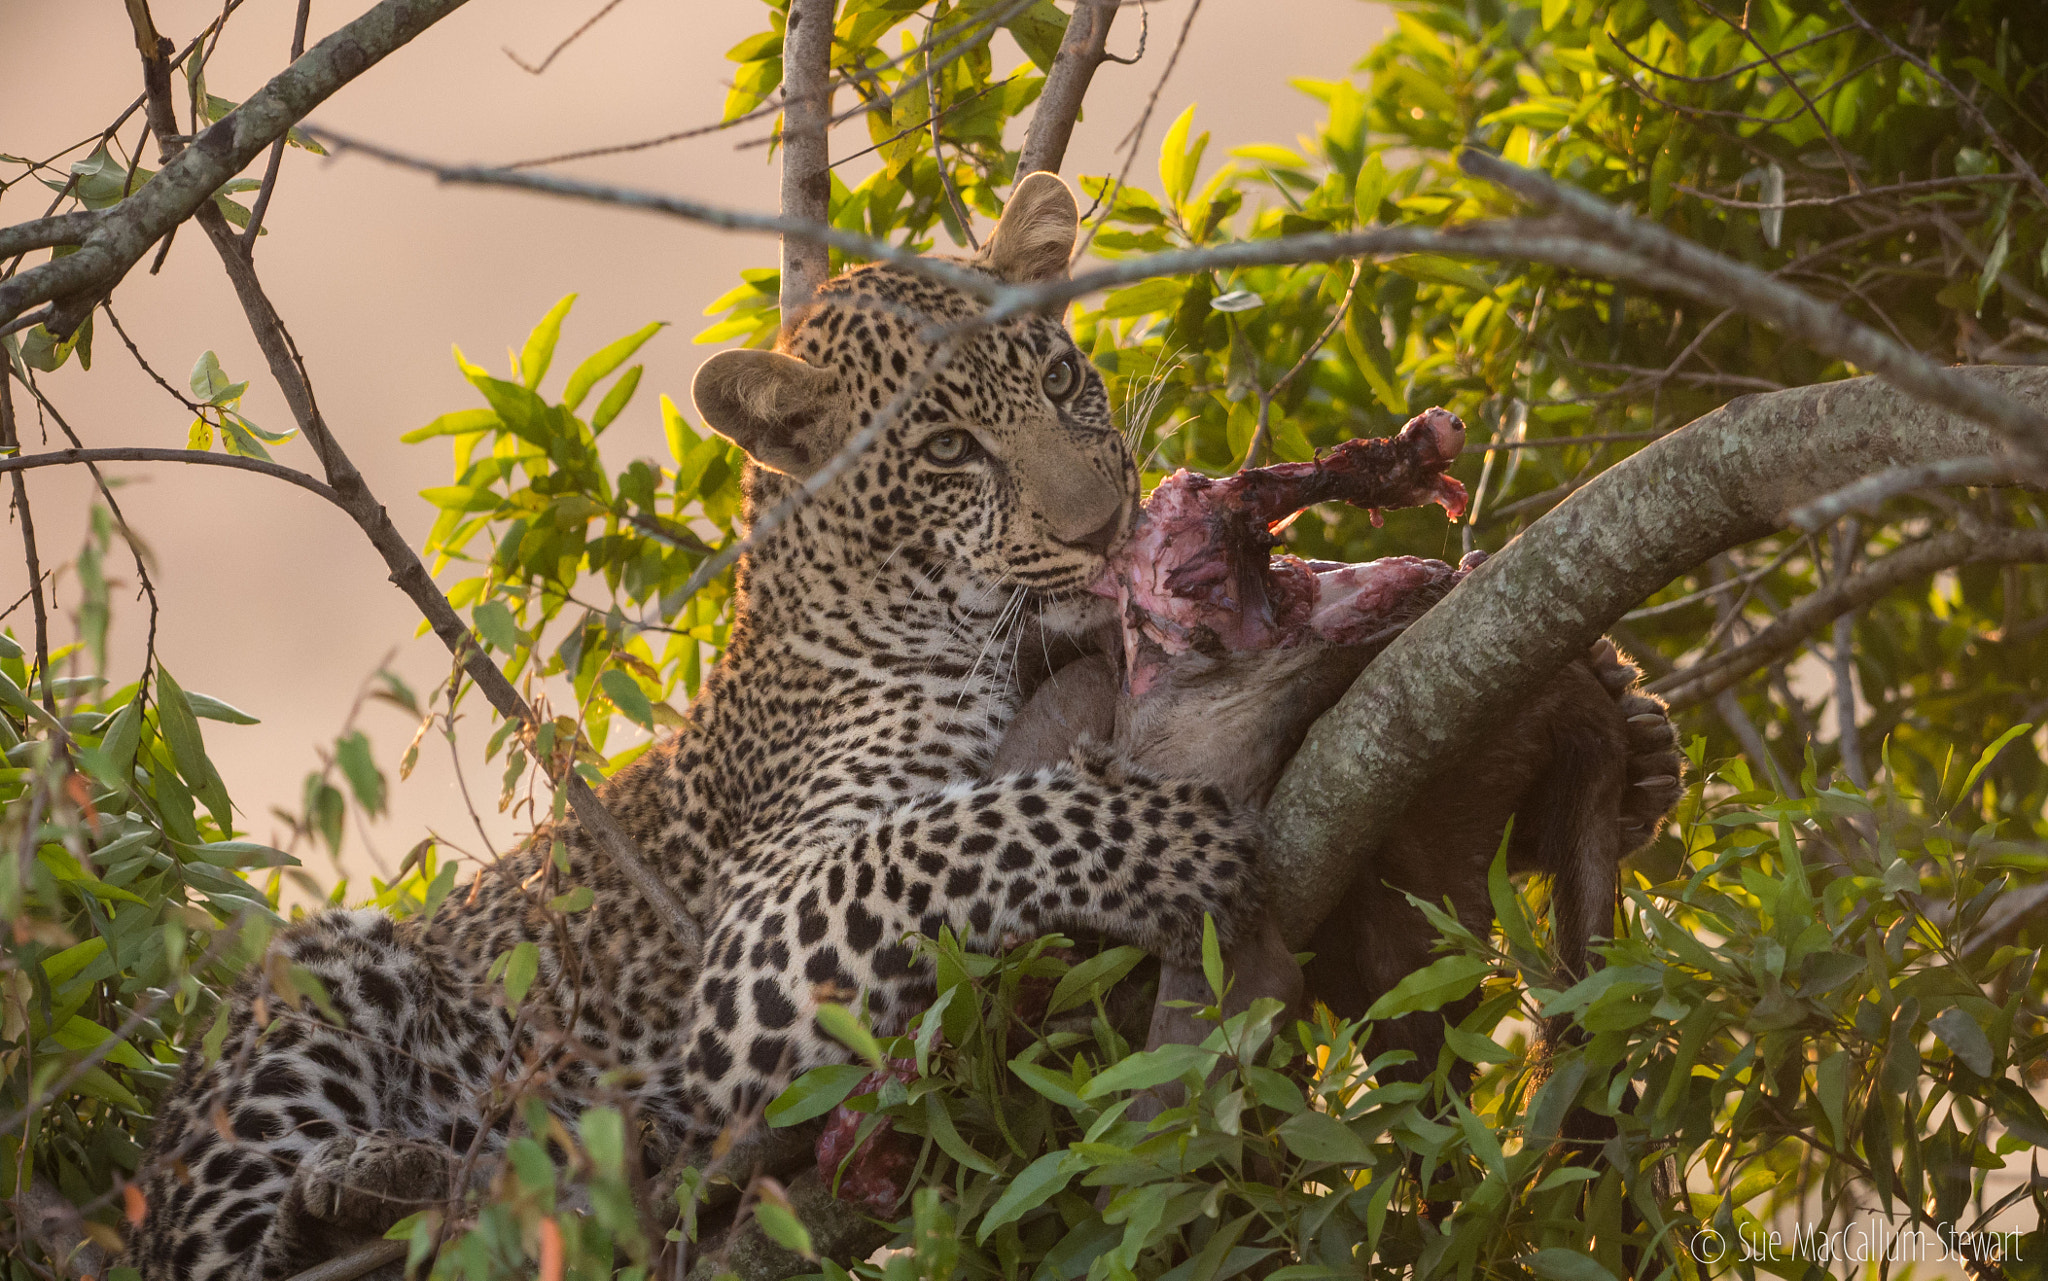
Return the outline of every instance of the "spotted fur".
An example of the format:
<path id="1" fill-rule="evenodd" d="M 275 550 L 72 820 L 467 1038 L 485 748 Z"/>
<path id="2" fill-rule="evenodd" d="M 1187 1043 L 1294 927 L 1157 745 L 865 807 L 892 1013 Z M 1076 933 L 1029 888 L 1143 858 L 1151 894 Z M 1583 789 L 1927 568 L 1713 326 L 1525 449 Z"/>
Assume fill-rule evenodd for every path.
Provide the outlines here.
<path id="1" fill-rule="evenodd" d="M 618 774 L 603 797 L 706 932 L 702 957 L 686 954 L 572 820 L 546 831 L 428 919 L 397 923 L 370 911 L 322 914 L 279 935 L 269 960 L 234 992 L 223 1052 L 209 1064 L 195 1053 L 165 1101 L 149 1157 L 146 1216 L 130 1250 L 145 1279 L 283 1278 L 482 1175 L 519 1118 L 517 1099 L 538 1094 L 568 1118 L 595 1096 L 626 1103 L 643 1126 L 646 1159 L 656 1164 L 707 1140 L 802 1071 L 845 1055 L 813 1022 L 820 1000 L 861 1000 L 880 1026 L 899 1028 L 931 992 L 904 936 L 947 928 L 987 946 L 1014 932 L 1092 931 L 1194 964 L 1206 912 L 1228 938 L 1257 906 L 1255 820 L 1199 781 L 1157 778 L 1085 743 L 1061 766 L 980 781 L 1019 700 L 1017 673 L 1025 635 L 1076 635 L 1102 622 L 1105 603 L 1085 591 L 1136 510 L 1136 467 L 1113 425 L 1102 382 L 1055 317 L 1030 315 L 975 332 L 924 385 L 932 326 L 982 309 L 967 292 L 903 270 L 875 265 L 833 280 L 775 352 L 721 353 L 698 378 L 699 411 L 754 455 L 747 486 L 750 519 L 776 506 L 907 387 L 911 398 L 871 447 L 741 562 L 731 642 L 682 728 Z M 1045 175 L 1026 181 L 977 267 L 1010 282 L 1064 272 L 1077 220 L 1065 186 Z M 509 1009 L 491 965 L 521 942 L 538 948 L 540 973 L 523 1008 Z M 564 919 L 542 905 L 569 885 L 591 886 L 595 904 Z M 325 999 L 286 1000 L 292 973 L 317 977 Z M 948 457 L 960 431 L 973 438 L 962 459 Z"/>

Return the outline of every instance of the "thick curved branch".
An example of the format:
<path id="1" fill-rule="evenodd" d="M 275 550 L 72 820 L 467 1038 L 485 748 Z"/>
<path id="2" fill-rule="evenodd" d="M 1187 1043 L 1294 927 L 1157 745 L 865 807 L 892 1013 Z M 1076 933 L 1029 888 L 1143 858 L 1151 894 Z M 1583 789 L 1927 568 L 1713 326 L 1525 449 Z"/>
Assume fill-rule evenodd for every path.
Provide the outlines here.
<path id="1" fill-rule="evenodd" d="M 1094 73 L 1107 56 L 1106 40 L 1119 6 L 1118 0 L 1074 0 L 1073 11 L 1029 125 L 1017 169 L 1019 178 L 1038 171 L 1058 172 Z"/>
<path id="2" fill-rule="evenodd" d="M 465 0 L 385 0 L 326 38 L 197 138 L 135 194 L 99 215 L 76 253 L 38 266 L 0 283 L 0 323 L 6 323 L 34 304 L 57 299 L 65 304 L 51 323 L 68 333 L 90 309 L 77 303 L 96 298 L 113 287 L 155 242 L 209 201 L 211 196 L 310 111 L 371 66 L 462 5 Z M 52 220 L 41 220 L 21 235 L 49 234 L 32 230 Z"/>
<path id="3" fill-rule="evenodd" d="M 828 131 L 831 115 L 832 82 L 830 61 L 835 0 L 790 0 L 783 52 L 785 105 L 782 132 L 781 209 L 784 216 L 822 225 L 830 221 L 830 185 Z M 785 324 L 830 275 L 829 248 L 815 239 L 784 237 L 781 254 L 780 305 Z"/>
<path id="4" fill-rule="evenodd" d="M 1705 657 L 1696 664 L 1651 683 L 1647 688 L 1664 697 L 1674 709 L 1709 700 L 1790 651 L 1831 622 L 1902 587 L 1945 568 L 1974 563 L 2024 563 L 2048 561 L 2048 530 L 1980 528 L 1949 530 L 1913 543 L 1879 560 L 1861 572 L 1831 581 L 1805 598 L 1744 643 Z"/>
<path id="5" fill-rule="evenodd" d="M 1315 725 L 1277 787 L 1271 806 L 1268 881 L 1275 916 L 1296 946 L 1308 936 L 1408 805 L 1511 707 L 1525 699 L 1632 607 L 1677 576 L 1718 553 L 1782 528 L 1789 510 L 1888 464 L 1914 464 L 2000 452 L 1992 433 L 1956 412 L 1933 408 L 1869 377 L 1743 397 L 1658 441 L 1584 486 L 1468 577 L 1372 663 L 1341 701 Z M 2048 407 L 2048 369 L 1979 367 L 1962 376 L 2037 413 Z"/>

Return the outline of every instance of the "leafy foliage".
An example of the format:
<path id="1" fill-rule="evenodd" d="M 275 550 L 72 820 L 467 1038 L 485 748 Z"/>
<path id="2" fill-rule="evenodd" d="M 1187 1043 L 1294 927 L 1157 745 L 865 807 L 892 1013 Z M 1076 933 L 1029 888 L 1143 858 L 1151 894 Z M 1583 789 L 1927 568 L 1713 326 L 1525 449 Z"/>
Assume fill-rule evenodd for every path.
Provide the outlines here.
<path id="1" fill-rule="evenodd" d="M 1501 933 L 1477 939 L 1435 909 L 1445 952 L 1373 1011 L 1381 1019 L 1482 994 L 1417 1082 L 1366 1056 L 1370 1024 L 1273 1024 L 1269 1007 L 1221 1023 L 1205 1045 L 1136 1052 L 1111 1012 L 1129 951 L 1081 959 L 1047 939 L 993 958 L 925 939 L 940 997 L 905 1036 L 878 1036 L 847 1017 L 835 1028 L 862 1062 L 812 1072 L 768 1109 L 776 1126 L 850 1109 L 860 1139 L 890 1130 L 916 1150 L 905 1198 L 885 1211 L 906 1247 L 879 1265 L 819 1259 L 825 1275 L 1294 1276 L 1370 1273 L 1587 1279 L 1703 1273 L 1686 1252 L 1702 1228 L 1733 1240 L 1791 1209 L 1836 1217 L 1872 1199 L 1903 1222 L 1968 1226 L 2041 1196 L 2038 1181 L 1989 1206 L 1982 1175 L 2048 1139 L 2035 1079 L 2047 1050 L 2038 923 L 2000 906 L 2043 885 L 2048 837 L 2048 580 L 2038 568 L 1968 563 L 1874 604 L 1853 621 L 1853 690 L 1828 669 L 1832 645 L 1769 667 L 1692 721 L 1694 763 L 1731 762 L 1691 794 L 1679 831 L 1638 860 L 1605 970 L 1567 987 L 1546 958 L 1542 887 L 1494 883 Z M 1773 270 L 1923 349 L 1975 360 L 2040 360 L 2048 326 L 2048 204 L 2035 173 L 2048 164 L 2048 33 L 2012 0 L 1865 5 L 1881 37 L 1810 0 L 1753 0 L 1740 14 L 1655 0 L 1407 0 L 1395 31 L 1344 80 L 1299 83 L 1327 108 L 1313 137 L 1211 157 L 1193 105 L 1166 129 L 1152 190 L 1085 175 L 1094 253 L 1105 258 L 1398 221 L 1445 224 L 1509 211 L 1504 196 L 1459 174 L 1451 153 L 1478 144 L 1576 183 L 1727 255 Z M 0 1108 L 0 1195 L 49 1181 L 110 1239 L 155 1099 L 185 1055 L 217 1052 L 219 993 L 252 964 L 295 1000 L 319 995 L 264 957 L 300 847 L 340 850 L 349 816 L 377 817 L 392 785 L 353 713 L 307 779 L 285 851 L 249 843 L 206 741 L 248 717 L 150 667 L 110 693 L 104 657 L 111 519 L 77 558 L 76 635 L 41 671 L 19 641 L 0 644 L 0 859 Z M 1173 467 L 1226 471 L 1260 445 L 1283 459 L 1393 428 L 1417 405 L 1445 403 L 1475 427 L 1461 548 L 1494 547 L 1636 446 L 1743 393 L 1852 374 L 1746 321 L 1553 270 L 1414 258 L 1205 272 L 1122 287 L 1070 318 L 1136 432 L 1148 484 Z M 497 726 L 502 806 L 549 814 L 539 779 L 613 771 L 680 715 L 725 639 L 732 584 L 702 570 L 734 538 L 740 455 L 660 399 L 669 458 L 607 463 L 599 439 L 633 405 L 654 323 L 600 348 L 544 394 L 573 296 L 543 317 L 500 378 L 455 355 L 481 399 L 407 435 L 453 446 L 426 550 L 479 639 L 549 709 L 539 734 Z M 831 192 L 835 225 L 918 249 L 969 241 L 958 210 L 992 217 L 1015 175 L 1017 119 L 1036 99 L 1065 18 L 1046 0 L 853 0 L 841 6 L 831 59 L 864 101 L 877 170 Z M 443 1277 L 640 1275 L 669 1220 L 646 1212 L 619 1111 L 597 1105 L 574 1128 L 536 1111 L 463 1218 L 420 1217 L 397 1230 Z M 1826 539 L 1771 537 L 1670 585 L 1619 630 L 1625 645 L 1660 675 L 1758 629 L 1794 598 L 1950 524 L 2048 526 L 2034 494 L 1980 491 L 1964 499 L 1904 499 Z M 1293 551 L 1338 559 L 1452 549 L 1435 513 L 1317 512 L 1289 527 Z M 104 143 L 65 172 L 8 156 L 2 187 L 32 176 L 89 209 L 117 202 L 148 174 Z M 212 353 L 193 370 L 193 445 L 267 455 Z M 765 267 L 712 304 L 700 342 L 773 340 L 779 278 Z M 767 30 L 736 46 L 728 120 L 762 109 L 780 80 L 783 8 L 770 2 Z M 453 890 L 456 864 L 428 841 L 369 900 L 400 915 L 431 910 Z M 452 736 L 464 682 L 452 676 L 443 711 L 387 677 L 365 689 L 418 724 L 400 779 L 431 729 Z M 92 358 L 90 322 L 62 343 L 38 327 L 3 340 L 20 377 Z M 745 1187 L 745 1213 L 801 1254 L 814 1240 L 778 1184 Z M 1597 1161 L 1552 1140 L 1575 1105 L 1616 1123 Z M 1148 1125 L 1126 1115 L 1135 1092 L 1174 1081 L 1187 1100 Z M 1532 1050 L 1530 1028 L 1568 1014 L 1582 1035 L 1550 1059 Z M 534 959 L 508 953 L 494 977 L 515 1007 L 533 981 Z M 685 1172 L 681 1238 L 719 1175 Z M 1863 708 L 1848 744 L 1817 732 L 1845 702 Z M 988 37 L 1000 28 L 1028 61 L 999 74 Z M 2048 1254 L 2040 1229 L 1998 1243 L 2010 1259 Z M 206 93 L 196 58 L 187 87 L 211 120 L 232 106 Z M 1811 1251 L 1756 1267 L 1811 1277 Z M 1468 1096 L 1446 1088 L 1458 1062 L 1477 1075 Z"/>

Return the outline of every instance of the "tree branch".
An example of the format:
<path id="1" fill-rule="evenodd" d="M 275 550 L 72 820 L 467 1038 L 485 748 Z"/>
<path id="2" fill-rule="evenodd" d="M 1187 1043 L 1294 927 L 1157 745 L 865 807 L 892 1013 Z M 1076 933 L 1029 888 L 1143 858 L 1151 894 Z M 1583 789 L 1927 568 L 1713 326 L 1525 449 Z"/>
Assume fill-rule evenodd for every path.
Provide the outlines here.
<path id="1" fill-rule="evenodd" d="M 1767 627 L 1742 644 L 1708 656 L 1693 665 L 1649 683 L 1648 689 L 1664 697 L 1673 708 L 1682 708 L 1711 699 L 1792 650 L 1827 624 L 1879 599 L 1902 586 L 1949 567 L 1973 563 L 2023 563 L 2048 561 L 2048 531 L 2004 528 L 1950 529 L 1909 545 L 1872 563 L 1860 573 L 1836 578 L 1798 602 Z"/>
<path id="2" fill-rule="evenodd" d="M 12 257 L 32 250 L 81 242 L 102 219 L 101 212 L 78 210 L 0 229 L 0 258 Z"/>
<path id="3" fill-rule="evenodd" d="M 1668 273 L 1683 284 L 1679 291 L 1704 303 L 1733 305 L 1770 323 L 1819 351 L 1872 371 L 1931 405 L 1953 407 L 1990 426 L 2020 445 L 2036 460 L 2048 465 L 2048 414 L 2008 399 L 1987 383 L 1942 366 L 1759 270 L 1717 254 L 1579 190 L 1556 183 L 1547 176 L 1468 148 L 1458 156 L 1464 171 L 1509 188 L 1540 208 L 1554 211 L 1566 223 Z"/>
<path id="4" fill-rule="evenodd" d="M 0 283 L 0 324 L 11 320 L 34 304 L 59 299 L 62 304 L 50 323 L 53 331 L 68 335 L 100 295 L 111 289 L 156 241 L 207 203 L 216 191 L 312 109 L 370 67 L 460 6 L 465 0 L 383 0 L 363 16 L 337 30 L 202 134 L 135 194 L 97 216 L 97 222 L 81 239 L 79 252 L 36 267 Z"/>
<path id="5" fill-rule="evenodd" d="M 830 59 L 835 0 L 789 0 L 783 58 L 786 101 L 782 131 L 781 206 L 783 216 L 822 225 L 830 222 L 829 131 L 832 91 Z M 830 275 L 829 248 L 815 239 L 784 237 L 781 254 L 780 305 L 784 327 Z"/>
<path id="6" fill-rule="evenodd" d="M 1073 11 L 1029 125 L 1017 169 L 1018 179 L 1037 171 L 1058 172 L 1094 73 L 1107 56 L 1106 41 L 1119 6 L 1118 0 L 1074 0 Z"/>
<path id="7" fill-rule="evenodd" d="M 1791 522 L 1806 530 L 1818 530 L 1854 511 L 1870 512 L 1893 497 L 1930 488 L 1946 486 L 1997 486 L 2028 482 L 2032 477 L 2010 457 L 1994 457 L 1949 459 L 1923 465 L 1891 468 L 1868 477 L 1789 513 Z"/>
<path id="8" fill-rule="evenodd" d="M 1373 661 L 1337 706 L 1319 720 L 1283 776 L 1269 809 L 1268 891 L 1291 944 L 1304 941 L 1409 803 L 1510 708 L 1529 696 L 1632 606 L 1708 557 L 1782 527 L 1787 510 L 1846 483 L 1874 459 L 1916 463 L 1991 453 L 1994 437 L 1959 413 L 1916 402 L 1870 377 L 1741 398 L 1640 451 L 1582 488 L 1468 577 Z M 1958 376 L 2038 414 L 2048 404 L 2048 368 L 1975 368 Z"/>
<path id="9" fill-rule="evenodd" d="M 184 449 L 128 447 L 107 447 L 87 449 L 70 449 L 0 458 L 0 473 L 63 465 L 89 465 L 107 462 L 164 462 L 221 467 L 248 471 L 282 480 L 314 493 L 338 506 L 342 505 L 340 497 L 333 489 L 314 478 L 293 468 L 264 460 Z"/>

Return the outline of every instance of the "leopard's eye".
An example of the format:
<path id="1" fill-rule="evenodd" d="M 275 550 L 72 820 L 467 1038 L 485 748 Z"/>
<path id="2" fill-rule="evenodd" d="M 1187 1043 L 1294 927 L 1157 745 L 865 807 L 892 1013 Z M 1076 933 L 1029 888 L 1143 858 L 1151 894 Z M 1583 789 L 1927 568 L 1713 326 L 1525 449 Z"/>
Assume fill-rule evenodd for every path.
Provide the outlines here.
<path id="1" fill-rule="evenodd" d="M 974 437 L 965 431 L 947 430 L 934 435 L 923 444 L 922 450 L 931 461 L 944 465 L 958 464 L 970 457 L 977 447 Z"/>
<path id="2" fill-rule="evenodd" d="M 1073 351 L 1064 353 L 1046 368 L 1042 380 L 1042 387 L 1046 395 L 1056 403 L 1065 401 L 1079 388 L 1082 379 L 1077 356 Z"/>

